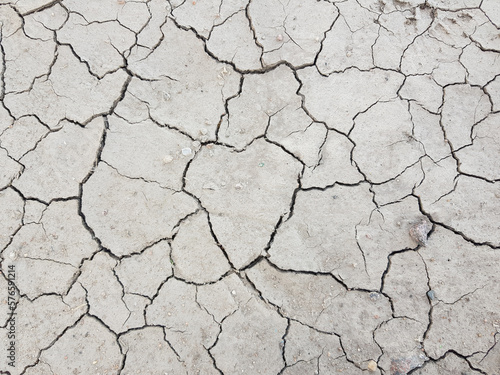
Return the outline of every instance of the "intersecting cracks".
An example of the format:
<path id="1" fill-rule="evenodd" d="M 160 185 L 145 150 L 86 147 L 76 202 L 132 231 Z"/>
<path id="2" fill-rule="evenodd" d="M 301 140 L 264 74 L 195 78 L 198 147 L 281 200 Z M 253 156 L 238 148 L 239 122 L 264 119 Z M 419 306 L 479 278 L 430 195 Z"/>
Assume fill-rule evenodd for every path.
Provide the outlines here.
<path id="1" fill-rule="evenodd" d="M 149 52 L 142 58 L 135 61 L 137 62 L 141 62 L 145 60 L 160 46 L 163 41 L 165 37 L 165 35 L 163 32 L 163 27 L 167 22 L 168 18 L 166 17 L 162 24 L 159 26 L 159 30 L 161 34 L 161 35 L 157 42 L 151 47 L 145 46 L 138 43 L 137 39 L 140 32 L 138 33 L 137 34 L 136 39 L 136 43 L 130 47 L 129 51 L 131 51 L 134 46 L 149 49 Z M 130 74 L 128 75 L 132 75 L 128 68 L 128 66 L 126 63 L 125 70 Z M 148 4 L 148 10 L 150 14 L 150 21 L 151 19 L 151 11 L 149 7 L 149 2 Z M 145 24 L 141 31 L 148 25 L 146 24 Z"/>
<path id="2" fill-rule="evenodd" d="M 394 303 L 391 296 L 384 291 L 387 276 L 391 268 L 392 264 L 392 257 L 398 254 L 413 251 L 418 251 L 420 244 L 416 249 L 408 248 L 393 251 L 387 255 L 387 265 L 381 276 L 381 285 L 379 291 L 379 293 L 383 295 L 388 298 L 390 304 L 391 310 L 391 314 L 393 318 L 398 318 L 401 316 L 396 316 L 395 310 Z"/>
<path id="3" fill-rule="evenodd" d="M 42 11 L 52 7 L 53 6 L 57 4 L 61 4 L 62 0 L 53 0 L 42 5 L 29 11 L 22 14 L 22 16 L 28 16 L 28 15 Z"/>
<path id="4" fill-rule="evenodd" d="M 85 24 L 81 23 L 77 23 L 77 25 L 82 26 L 89 26 L 95 24 L 100 25 L 108 23 L 112 23 L 116 22 L 122 27 L 136 35 L 134 36 L 136 41 L 133 46 L 137 45 L 137 36 L 140 32 L 148 24 L 152 17 L 151 13 L 148 6 L 149 19 L 148 19 L 138 32 L 135 31 L 120 22 L 117 18 L 113 19 L 101 20 L 88 21 L 84 15 L 78 12 L 73 10 L 69 10 L 65 5 L 61 4 L 61 6 L 65 9 L 67 13 L 67 17 L 65 23 L 66 23 L 68 19 L 70 14 L 75 14 L 81 17 L 85 22 Z"/>
<path id="5" fill-rule="evenodd" d="M 226 64 L 231 66 L 235 72 L 240 73 L 241 71 L 237 68 L 233 62 L 219 60 L 211 51 L 209 51 L 206 45 L 206 39 L 202 36 L 192 27 L 187 27 L 179 24 L 175 18 L 169 18 L 174 24 L 178 29 L 191 32 L 195 35 L 197 39 L 201 41 L 202 44 L 204 49 L 204 52 L 213 59 L 218 62 L 222 64 Z"/>
<path id="6" fill-rule="evenodd" d="M 458 179 L 459 175 L 456 175 L 454 178 L 454 184 L 453 188 L 449 191 L 443 194 L 439 197 L 433 202 L 430 204 L 432 205 L 437 203 L 442 199 L 448 196 L 453 193 L 456 189 L 458 184 Z"/>
<path id="7" fill-rule="evenodd" d="M 408 49 L 414 44 L 417 39 L 418 38 L 427 33 L 428 31 L 431 27 L 434 21 L 435 17 L 436 17 L 435 12 L 431 12 L 432 21 L 431 21 L 426 29 L 420 33 L 416 35 L 408 45 L 402 51 L 399 63 L 399 70 L 401 73 L 401 68 L 404 56 Z"/>
<path id="8" fill-rule="evenodd" d="M 499 249 L 500 247 L 486 241 L 484 242 L 479 242 L 472 239 L 462 232 L 458 230 L 443 222 L 440 222 L 433 218 L 431 214 L 425 211 L 423 207 L 422 198 L 418 195 L 412 192 L 412 194 L 418 201 L 420 211 L 429 219 L 429 221 L 435 225 L 438 225 L 458 235 L 463 238 L 466 242 L 470 243 L 475 246 L 487 246 L 493 249 Z M 475 176 L 469 176 L 472 177 L 477 177 Z"/>
<path id="9" fill-rule="evenodd" d="M 245 9 L 241 9 L 234 12 L 227 17 L 221 22 L 219 23 L 215 23 L 215 21 L 212 23 L 212 27 L 208 34 L 208 35 L 205 39 L 205 40 L 209 40 L 215 28 L 223 25 L 227 22 L 231 22 L 232 17 L 233 17 L 239 13 L 245 11 Z M 221 8 L 223 0 L 221 0 L 221 4 L 219 6 L 219 13 L 217 14 L 217 18 L 221 18 L 220 17 Z"/>
<path id="10" fill-rule="evenodd" d="M 289 15 L 286 15 L 283 21 L 281 26 L 283 29 L 284 33 L 288 36 L 289 40 L 285 40 L 280 46 L 274 49 L 268 50 L 263 53 L 262 57 L 262 59 L 264 54 L 274 52 L 279 50 L 284 47 L 283 46 L 291 41 L 294 44 L 300 49 L 303 50 L 302 46 L 300 46 L 300 44 L 294 40 L 287 30 L 286 27 L 286 23 L 288 16 Z"/>
<path id="11" fill-rule="evenodd" d="M 257 36 L 257 32 L 254 26 L 251 15 L 250 14 L 250 5 L 252 2 L 252 0 L 249 0 L 247 5 L 245 9 L 246 18 L 248 19 L 249 25 L 251 31 L 253 36 L 254 42 L 261 51 L 259 60 L 262 67 L 266 66 L 265 65 L 263 59 L 264 54 L 265 50 L 264 46 L 260 43 Z"/>
<path id="12" fill-rule="evenodd" d="M 66 327 L 58 334 L 56 338 L 49 343 L 46 347 L 40 349 L 37 354 L 36 356 L 36 360 L 31 364 L 26 366 L 21 372 L 21 374 L 23 374 L 30 368 L 32 368 L 36 366 L 40 363 L 41 363 L 41 355 L 46 351 L 50 349 L 61 337 L 65 335 L 67 331 L 72 329 L 77 326 L 80 322 L 86 315 L 91 315 L 86 312 L 81 315 L 78 319 L 76 319 L 74 323 Z M 87 292 L 83 286 L 81 287 Z M 88 301 L 87 301 L 87 305 L 88 305 Z"/>
<path id="13" fill-rule="evenodd" d="M 54 133 L 59 131 L 63 128 L 62 127 L 57 129 L 52 129 L 46 124 L 41 121 L 37 115 L 26 115 L 22 116 L 18 119 L 16 119 L 16 121 L 20 119 L 26 117 L 35 117 L 39 122 L 41 124 L 46 128 L 48 129 L 48 132 L 38 139 L 31 148 L 28 148 L 25 152 L 15 159 L 10 155 L 8 150 L 6 150 L 9 157 L 18 162 L 22 167 L 21 171 L 19 175 L 20 175 L 24 172 L 25 168 L 25 166 L 21 161 L 27 154 L 35 150 L 38 146 L 49 134 Z M 0 133 L 0 137 L 1 137 L 3 133 Z M 1 139 L 0 141 L 0 145 L 1 145 Z M 4 148 L 0 146 L 1 147 L 0 148 Z"/>
<path id="14" fill-rule="evenodd" d="M 480 363 L 486 359 L 486 358 L 499 343 L 499 338 L 500 334 L 497 330 L 497 332 L 494 336 L 494 341 L 495 343 L 485 352 L 481 352 L 479 353 L 484 354 L 482 358 L 477 362 Z"/>
<path id="15" fill-rule="evenodd" d="M 26 92 L 28 92 L 32 90 L 36 82 L 45 78 L 45 80 L 49 80 L 50 75 L 52 74 L 52 70 L 57 60 L 58 56 L 58 44 L 55 42 L 54 47 L 53 57 L 47 68 L 46 72 L 38 76 L 35 76 L 27 89 L 19 91 L 12 91 L 6 92 L 7 89 L 5 85 L 5 72 L 7 68 L 7 61 L 9 61 L 5 53 L 4 48 L 1 42 L 3 38 L 0 38 L 0 43 L 1 49 L 3 56 L 2 63 L 3 65 L 1 74 L 2 92 L 2 100 L 5 95 L 10 94 L 20 94 Z M 23 30 L 23 35 L 29 39 L 36 40 L 25 34 L 24 29 Z"/>
<path id="16" fill-rule="evenodd" d="M 466 356 L 452 349 L 451 349 L 443 353 L 440 357 L 436 358 L 429 357 L 426 355 L 427 360 L 422 366 L 411 369 L 407 374 L 408 375 L 419 373 L 422 373 L 422 369 L 424 369 L 430 363 L 435 363 L 440 364 L 438 363 L 451 353 L 458 357 L 465 361 L 469 367 L 471 369 L 480 373 L 484 375 L 488 375 L 486 372 L 472 365 L 469 359 L 470 356 Z M 445 372 L 448 368 L 442 368 Z M 462 374 L 466 374 L 464 371 Z"/>
<path id="17" fill-rule="evenodd" d="M 313 63 L 310 65 L 317 67 L 317 61 L 322 51 L 323 51 L 324 43 L 327 37 L 327 35 L 333 28 L 340 16 L 340 10 L 336 4 L 332 4 L 332 5 L 336 10 L 337 12 L 329 27 L 324 31 L 322 36 L 319 41 L 320 47 L 317 53 L 314 58 Z"/>
<path id="18" fill-rule="evenodd" d="M 24 18 L 23 16 L 15 6 L 9 3 L 5 4 L 0 4 L 9 8 L 14 11 L 21 20 L 21 24 L 19 27 L 12 31 L 12 33 L 8 35 L 3 35 L 3 22 L 0 26 L 0 41 L 2 41 L 4 37 L 7 38 L 11 36 L 21 29 L 22 29 L 24 34 L 24 27 L 25 23 Z"/>
<path id="19" fill-rule="evenodd" d="M 231 116 L 229 109 L 229 101 L 236 98 L 240 97 L 242 93 L 243 89 L 243 85 L 245 76 L 242 74 L 240 77 L 238 90 L 235 94 L 224 99 L 224 113 L 220 115 L 219 121 L 216 126 L 215 136 L 216 138 L 216 142 L 219 142 L 219 134 L 221 130 L 221 126 L 223 122 L 224 116 L 227 116 L 227 120 L 226 120 L 229 127 L 230 120 L 230 116 Z M 222 92 L 222 87 L 221 90 Z"/>
<path id="20" fill-rule="evenodd" d="M 252 0 L 249 0 L 247 5 L 245 8 L 245 15 L 248 21 L 249 26 L 250 30 L 251 30 L 255 45 L 259 48 L 261 52 L 259 60 L 262 67 L 264 66 L 263 62 L 264 46 L 258 41 L 257 34 L 251 19 L 250 12 L 249 8 Z"/>
<path id="21" fill-rule="evenodd" d="M 212 363 L 214 367 L 219 373 L 223 375 L 223 373 L 218 367 L 214 356 L 212 355 L 211 350 L 217 345 L 220 335 L 222 332 L 222 324 L 225 319 L 236 312 L 236 310 L 232 312 L 226 316 L 219 322 L 217 321 L 215 317 L 206 307 L 199 303 L 198 298 L 198 287 L 196 287 L 195 292 L 195 302 L 201 311 L 205 311 L 212 319 L 214 323 L 218 326 L 219 330 L 213 343 L 213 344 L 208 347 L 203 346 L 205 350 L 211 359 Z"/>
<path id="22" fill-rule="evenodd" d="M 455 300 L 451 302 L 446 302 L 437 298 L 435 299 L 439 302 L 436 303 L 441 303 L 445 305 L 453 305 L 462 300 L 464 299 L 468 300 L 469 296 L 473 295 L 476 291 L 486 288 L 487 285 L 483 285 L 483 286 L 478 287 L 473 290 L 462 295 Z"/>
<path id="23" fill-rule="evenodd" d="M 125 295 L 125 287 L 116 272 L 116 266 L 119 264 L 117 263 L 111 270 L 116 280 L 120 286 L 120 292 L 121 290 L 120 298 L 123 304 L 127 310 L 128 311 L 128 315 L 126 319 L 124 321 L 122 325 L 122 327 L 124 327 L 126 323 L 132 315 L 132 311 L 129 309 L 127 304 L 125 300 L 124 301 Z"/>
<path id="24" fill-rule="evenodd" d="M 44 27 L 44 29 L 45 29 L 53 33 L 53 39 L 56 43 L 56 37 L 55 32 L 56 32 L 62 29 L 68 20 L 69 18 L 69 12 L 59 0 L 57 3 L 58 4 L 62 7 L 62 8 L 66 10 L 65 18 L 61 25 L 58 27 L 53 29 L 48 27 L 41 21 L 35 19 L 33 20 Z M 36 38 L 39 40 L 45 41 L 46 40 Z M 23 20 L 23 25 L 24 23 L 24 18 Z"/>
<path id="25" fill-rule="evenodd" d="M 9 182 L 7 185 L 7 186 L 11 186 L 11 184 L 13 181 L 21 176 L 25 169 L 25 165 L 21 162 L 10 155 L 7 149 L 1 146 L 1 139 L 0 142 L 0 150 L 4 150 L 8 159 L 12 160 L 16 165 L 20 165 L 21 167 L 19 171 L 16 175 L 11 177 Z"/>
<path id="26" fill-rule="evenodd" d="M 278 147 L 282 150 L 287 154 L 294 158 L 294 159 L 302 165 L 302 172 L 299 174 L 302 175 L 304 170 L 304 169 L 306 166 L 305 162 L 303 161 L 296 155 L 291 151 L 289 151 L 286 147 L 279 143 L 269 139 L 267 136 L 268 135 L 262 135 L 264 136 L 260 136 L 264 139 L 269 143 L 274 145 Z"/>
<path id="27" fill-rule="evenodd" d="M 293 191 L 289 206 L 288 212 L 280 216 L 271 234 L 268 242 L 264 248 L 263 253 L 267 259 L 269 256 L 269 252 L 272 246 L 275 237 L 282 224 L 289 220 L 292 217 L 297 195 L 297 193 L 302 189 L 301 182 L 301 178 L 304 170 L 304 166 L 300 172 L 297 177 L 297 186 Z M 255 261 L 244 267 L 246 269 L 251 267 L 261 260 L 259 256 Z"/>
<path id="28" fill-rule="evenodd" d="M 180 189 L 179 191 L 168 187 L 163 185 L 159 182 L 154 180 L 150 180 L 140 176 L 138 177 L 129 176 L 124 174 L 120 172 L 118 168 L 115 167 L 105 160 L 100 160 L 100 163 L 102 163 L 106 165 L 112 169 L 118 174 L 122 177 L 131 180 L 141 181 L 149 184 L 153 184 L 156 185 L 162 189 L 170 191 L 175 194 L 180 192 Z M 146 201 L 148 201 L 147 196 L 142 192 L 141 192 L 143 195 Z"/>
<path id="29" fill-rule="evenodd" d="M 328 332 L 320 330 L 312 326 L 302 322 L 301 321 L 287 316 L 286 312 L 283 311 L 282 307 L 272 302 L 265 298 L 261 292 L 247 275 L 243 275 L 246 284 L 256 293 L 260 300 L 277 312 L 279 316 L 287 321 L 287 326 L 283 335 L 281 338 L 280 345 L 282 357 L 284 365 L 283 369 L 278 373 L 281 374 L 284 372 L 286 368 L 291 367 L 287 363 L 285 354 L 287 338 L 292 320 L 293 321 L 309 328 L 319 333 L 330 335 L 334 335 L 338 337 L 341 344 L 341 336 L 334 332 Z M 302 272 L 283 270 L 274 265 L 274 264 L 267 259 L 267 263 L 272 267 L 276 269 L 280 272 L 288 272 L 310 274 L 317 274 L 310 272 Z M 342 344 L 341 345 L 342 350 L 345 357 L 346 355 L 346 360 L 354 364 L 356 364 L 348 358 Z M 329 273 L 328 276 L 335 278 Z"/>
<path id="30" fill-rule="evenodd" d="M 220 277 L 218 281 L 225 277 L 228 274 L 232 272 L 232 270 L 236 270 L 236 269 L 227 252 L 224 247 L 220 242 L 215 233 L 211 219 L 211 215 L 209 211 L 204 207 L 200 199 L 193 194 L 183 189 L 184 192 L 196 200 L 198 204 L 202 211 L 206 213 L 209 227 L 210 233 L 214 241 L 217 246 L 221 251 L 232 269 Z"/>

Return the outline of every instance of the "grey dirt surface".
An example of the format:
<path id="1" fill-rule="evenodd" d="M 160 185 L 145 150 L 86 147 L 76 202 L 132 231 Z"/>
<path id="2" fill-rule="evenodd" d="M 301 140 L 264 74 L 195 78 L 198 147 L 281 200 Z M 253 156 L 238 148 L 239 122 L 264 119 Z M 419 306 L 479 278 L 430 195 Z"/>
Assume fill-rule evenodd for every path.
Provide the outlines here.
<path id="1" fill-rule="evenodd" d="M 10 375 L 500 375 L 500 0 L 0 0 L 0 374 Z"/>

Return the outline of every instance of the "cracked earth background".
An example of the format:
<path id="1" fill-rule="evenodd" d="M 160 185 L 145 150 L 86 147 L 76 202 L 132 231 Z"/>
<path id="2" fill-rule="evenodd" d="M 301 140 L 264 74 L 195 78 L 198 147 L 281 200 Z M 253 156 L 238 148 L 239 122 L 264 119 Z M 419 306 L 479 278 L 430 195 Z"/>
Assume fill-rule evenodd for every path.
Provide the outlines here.
<path id="1" fill-rule="evenodd" d="M 6 344 L 0 354 L 0 373 L 35 375 L 97 374 L 424 374 L 500 374 L 500 275 L 498 266 L 500 258 L 500 2 L 493 0 L 302 0 L 90 1 L 2 0 L 0 4 L 1 45 L 0 168 L 0 244 L 3 275 L 0 279 L 0 342 L 7 343 L 9 312 L 7 296 L 9 265 L 16 268 L 16 368 L 8 366 Z M 428 240 L 416 241 L 408 232 L 421 219 L 431 225 Z"/>

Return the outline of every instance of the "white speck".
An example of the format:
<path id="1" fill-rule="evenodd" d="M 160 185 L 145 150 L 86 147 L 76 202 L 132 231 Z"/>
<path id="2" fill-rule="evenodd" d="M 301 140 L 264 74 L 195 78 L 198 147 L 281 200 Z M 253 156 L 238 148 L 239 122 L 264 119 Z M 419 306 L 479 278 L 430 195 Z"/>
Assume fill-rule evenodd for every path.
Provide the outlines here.
<path id="1" fill-rule="evenodd" d="M 187 156 L 191 155 L 192 153 L 192 152 L 191 148 L 187 147 L 189 148 L 183 148 L 181 152 L 182 152 L 182 155 Z"/>
<path id="2" fill-rule="evenodd" d="M 209 132 L 208 131 L 206 128 L 202 128 L 201 130 L 200 128 L 200 134 L 205 135 Z"/>
<path id="3" fill-rule="evenodd" d="M 236 184 L 234 185 L 236 186 L 234 186 L 236 190 L 241 190 L 243 188 L 242 184 L 238 183 Z"/>
<path id="4" fill-rule="evenodd" d="M 232 295 L 236 295 L 236 291 L 234 290 L 232 290 L 231 293 Z"/>
<path id="5" fill-rule="evenodd" d="M 276 38 L 277 41 L 282 41 L 283 39 L 283 35 L 281 34 L 279 34 Z"/>
<path id="6" fill-rule="evenodd" d="M 163 162 L 166 164 L 171 163 L 173 160 L 173 156 L 169 155 L 167 155 L 163 158 Z"/>
<path id="7" fill-rule="evenodd" d="M 11 259 L 15 259 L 16 257 L 16 253 L 15 252 L 11 252 L 9 255 L 9 256 Z"/>

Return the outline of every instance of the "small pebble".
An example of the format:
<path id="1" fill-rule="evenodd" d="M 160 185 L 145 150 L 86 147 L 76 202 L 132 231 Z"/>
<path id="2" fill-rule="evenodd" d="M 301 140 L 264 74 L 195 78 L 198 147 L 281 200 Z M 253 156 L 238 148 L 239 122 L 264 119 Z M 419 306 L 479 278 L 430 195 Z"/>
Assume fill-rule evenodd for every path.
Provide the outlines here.
<path id="1" fill-rule="evenodd" d="M 192 154 L 192 152 L 191 148 L 183 148 L 182 151 L 182 155 L 187 156 Z"/>
<path id="2" fill-rule="evenodd" d="M 173 157 L 171 155 L 167 155 L 163 158 L 163 162 L 166 164 L 171 163 L 173 161 Z"/>
<path id="3" fill-rule="evenodd" d="M 277 41 L 282 41 L 283 39 L 283 35 L 281 34 L 279 34 L 276 38 Z"/>
<path id="4" fill-rule="evenodd" d="M 431 301 L 435 300 L 436 298 L 435 292 L 433 290 L 429 290 L 427 293 L 427 295 Z"/>
<path id="5" fill-rule="evenodd" d="M 369 296 L 372 301 L 375 301 L 379 299 L 380 298 L 380 294 L 376 292 L 371 292 Z"/>
<path id="6" fill-rule="evenodd" d="M 377 364 L 374 360 L 370 360 L 368 363 L 367 368 L 369 371 L 374 372 L 377 370 Z"/>
<path id="7" fill-rule="evenodd" d="M 412 226 L 409 231 L 410 236 L 418 243 L 421 245 L 426 246 L 428 237 L 428 234 L 432 228 L 432 225 L 427 219 L 423 218 L 417 223 Z"/>

